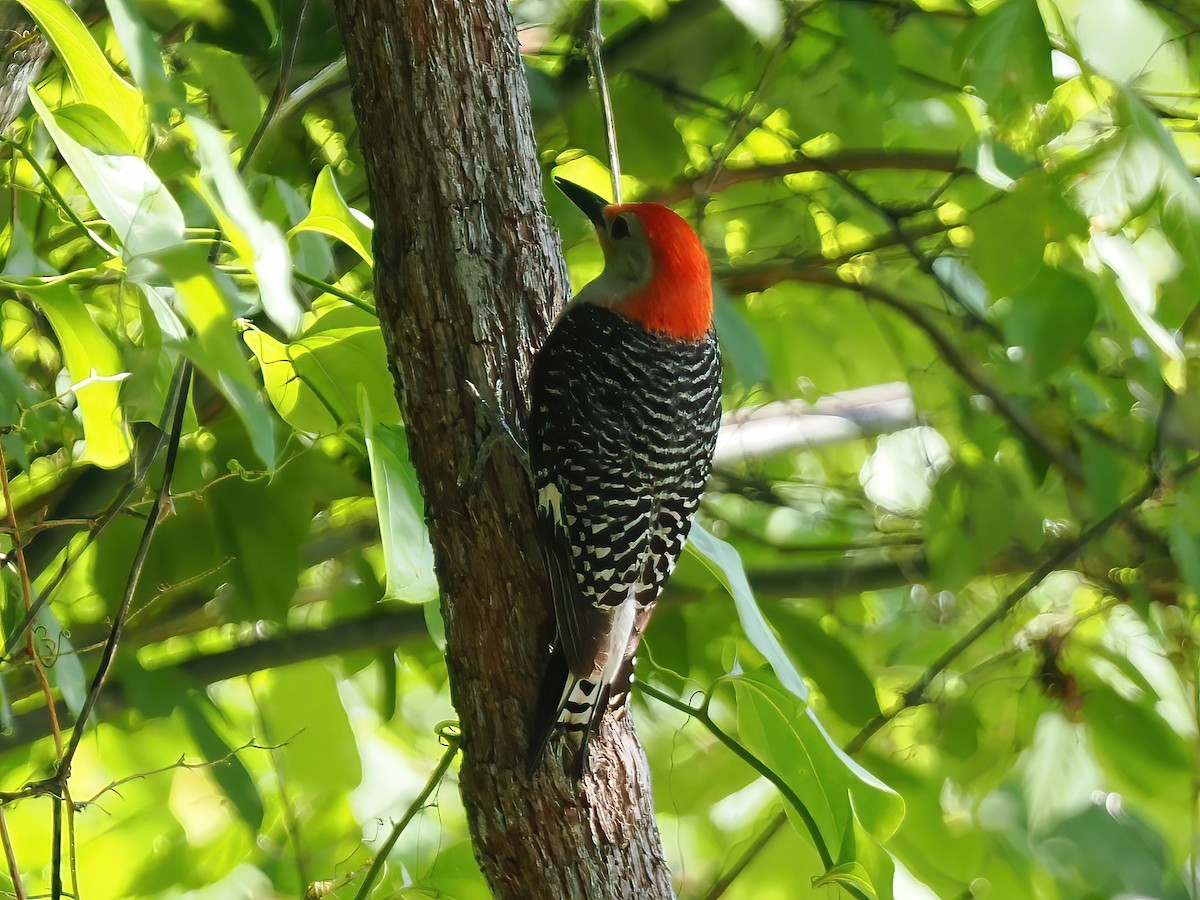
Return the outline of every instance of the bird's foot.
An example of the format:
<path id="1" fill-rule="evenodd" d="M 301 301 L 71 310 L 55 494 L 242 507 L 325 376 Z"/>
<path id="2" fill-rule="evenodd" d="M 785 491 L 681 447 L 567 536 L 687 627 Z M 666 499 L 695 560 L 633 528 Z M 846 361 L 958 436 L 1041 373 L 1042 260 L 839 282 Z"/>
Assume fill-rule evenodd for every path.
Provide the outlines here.
<path id="1" fill-rule="evenodd" d="M 505 418 L 497 400 L 500 390 L 499 382 L 494 387 L 493 391 L 487 398 L 472 381 L 466 381 L 466 387 L 473 397 L 478 411 L 486 424 L 486 431 L 477 448 L 464 486 L 468 495 L 473 497 L 477 490 L 487 463 L 498 446 L 503 445 L 527 472 L 531 472 L 528 449 Z"/>

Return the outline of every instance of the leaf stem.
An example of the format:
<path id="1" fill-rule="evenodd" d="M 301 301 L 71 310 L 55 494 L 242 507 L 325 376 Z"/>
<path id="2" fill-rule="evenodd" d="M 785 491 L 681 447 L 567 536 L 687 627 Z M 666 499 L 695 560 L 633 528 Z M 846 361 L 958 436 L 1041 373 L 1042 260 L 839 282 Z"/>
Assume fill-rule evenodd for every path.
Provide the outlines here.
<path id="1" fill-rule="evenodd" d="M 328 283 L 302 272 L 298 269 L 293 269 L 293 276 L 298 281 L 320 289 L 325 292 L 344 300 L 360 309 L 373 315 L 378 315 L 375 307 L 358 297 L 332 284 Z"/>
<path id="2" fill-rule="evenodd" d="M 355 896 L 355 900 L 367 900 L 375 882 L 380 874 L 388 856 L 401 835 L 425 804 L 447 773 L 461 746 L 461 737 L 445 729 L 441 735 L 447 746 L 441 758 L 421 791 L 410 805 L 401 819 L 395 823 L 388 837 L 376 855 L 361 886 Z"/>
<path id="3" fill-rule="evenodd" d="M 34 170 L 45 187 L 67 218 L 78 228 L 102 251 L 111 257 L 120 258 L 120 252 L 105 241 L 94 231 L 85 224 L 70 206 L 66 199 L 53 183 L 51 178 L 34 155 L 24 144 L 0 135 L 0 142 L 7 143 L 21 153 Z"/>
<path id="4" fill-rule="evenodd" d="M 191 378 L 191 363 L 183 362 L 180 377 L 175 387 L 172 422 L 170 428 L 162 480 L 148 516 L 130 571 L 121 603 L 116 614 L 95 675 L 74 727 L 70 743 L 60 762 L 55 778 L 58 784 L 65 785 L 70 776 L 72 761 L 81 741 L 88 720 L 95 706 L 115 656 L 146 559 L 159 522 L 169 512 L 168 500 L 181 437 Z"/>
<path id="5" fill-rule="evenodd" d="M 827 873 L 834 867 L 833 858 L 814 818 L 803 802 L 786 781 L 745 747 L 717 725 L 708 713 L 705 705 L 697 707 L 676 698 L 664 691 L 643 682 L 638 682 L 641 692 L 699 721 L 719 741 L 759 774 L 772 783 L 793 809 L 804 825 Z M 865 900 L 865 895 L 857 889 L 847 886 L 846 890 L 854 896 Z"/>

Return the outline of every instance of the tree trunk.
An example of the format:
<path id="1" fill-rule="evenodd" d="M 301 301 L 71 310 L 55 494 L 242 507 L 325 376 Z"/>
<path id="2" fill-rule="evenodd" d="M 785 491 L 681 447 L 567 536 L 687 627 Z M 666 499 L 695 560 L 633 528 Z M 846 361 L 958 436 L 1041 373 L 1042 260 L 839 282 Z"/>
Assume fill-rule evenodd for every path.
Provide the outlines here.
<path id="1" fill-rule="evenodd" d="M 27 88 L 37 77 L 49 53 L 49 46 L 36 30 L 30 18 L 16 2 L 0 3 L 0 134 L 4 134 L 19 114 L 27 101 Z"/>
<path id="2" fill-rule="evenodd" d="M 509 409 L 522 409 L 531 355 L 569 290 L 557 235 L 546 215 L 523 70 L 511 17 L 504 0 L 339 0 L 338 17 L 347 54 L 374 212 L 377 302 L 415 466 L 423 487 L 442 591 L 451 691 L 464 733 L 461 788 L 479 863 L 495 894 L 504 898 L 668 898 L 672 892 L 651 802 L 644 756 L 628 721 L 604 727 L 592 749 L 590 774 L 576 786 L 566 778 L 554 747 L 533 780 L 525 776 L 527 725 L 552 628 L 548 587 L 533 538 L 533 500 L 527 476 L 509 452 L 493 453 L 473 494 L 464 487 L 489 426 L 468 389 L 468 381 Z"/>

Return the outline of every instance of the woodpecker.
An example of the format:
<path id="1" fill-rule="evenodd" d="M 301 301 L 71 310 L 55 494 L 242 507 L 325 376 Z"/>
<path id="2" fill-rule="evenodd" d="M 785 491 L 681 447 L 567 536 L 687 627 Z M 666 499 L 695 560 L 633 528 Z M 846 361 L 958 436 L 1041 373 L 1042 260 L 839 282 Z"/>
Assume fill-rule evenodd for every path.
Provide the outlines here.
<path id="1" fill-rule="evenodd" d="M 556 725 L 578 735 L 575 777 L 586 768 L 588 740 L 606 711 L 624 715 L 633 678 L 634 655 L 658 597 L 680 555 L 711 469 L 720 416 L 721 359 L 712 325 L 712 288 L 709 261 L 693 229 L 671 209 L 651 202 L 614 205 L 576 185 L 555 178 L 560 189 L 595 225 L 606 262 L 602 273 L 569 302 L 533 362 L 528 452 L 536 493 L 538 538 L 551 587 L 557 635 L 543 679 L 531 734 L 529 768 L 534 770 Z"/>

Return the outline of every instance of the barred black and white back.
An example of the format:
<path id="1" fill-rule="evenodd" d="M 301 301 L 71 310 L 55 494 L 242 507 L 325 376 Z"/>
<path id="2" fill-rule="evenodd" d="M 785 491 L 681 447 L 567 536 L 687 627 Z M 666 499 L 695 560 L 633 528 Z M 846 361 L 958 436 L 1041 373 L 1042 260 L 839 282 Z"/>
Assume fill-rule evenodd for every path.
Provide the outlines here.
<path id="1" fill-rule="evenodd" d="M 620 314 L 595 305 L 580 304 L 559 321 L 533 364 L 530 455 L 537 495 L 539 540 L 552 587 L 558 638 L 544 679 L 529 750 L 532 769 L 556 724 L 581 735 L 578 771 L 586 764 L 587 739 L 606 709 L 623 714 L 633 676 L 633 656 L 659 593 L 676 564 L 709 475 L 720 418 L 720 359 L 715 336 L 710 332 L 697 341 L 677 340 L 651 331 Z"/>

